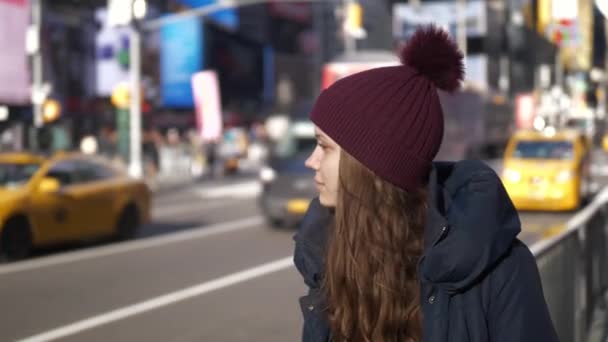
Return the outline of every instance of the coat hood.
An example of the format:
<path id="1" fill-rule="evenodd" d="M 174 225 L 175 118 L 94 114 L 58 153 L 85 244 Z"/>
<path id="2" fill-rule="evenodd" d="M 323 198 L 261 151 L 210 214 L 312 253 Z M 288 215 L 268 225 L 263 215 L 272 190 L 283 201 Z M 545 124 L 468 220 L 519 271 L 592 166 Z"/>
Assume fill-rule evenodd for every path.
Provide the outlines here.
<path id="1" fill-rule="evenodd" d="M 479 161 L 462 161 L 457 163 L 441 162 L 434 163 L 429 180 L 430 202 L 429 213 L 425 235 L 425 249 L 419 265 L 419 270 L 422 283 L 428 283 L 442 288 L 450 293 L 457 293 L 465 290 L 472 285 L 495 265 L 508 253 L 521 229 L 518 214 L 498 176 L 489 166 Z"/>

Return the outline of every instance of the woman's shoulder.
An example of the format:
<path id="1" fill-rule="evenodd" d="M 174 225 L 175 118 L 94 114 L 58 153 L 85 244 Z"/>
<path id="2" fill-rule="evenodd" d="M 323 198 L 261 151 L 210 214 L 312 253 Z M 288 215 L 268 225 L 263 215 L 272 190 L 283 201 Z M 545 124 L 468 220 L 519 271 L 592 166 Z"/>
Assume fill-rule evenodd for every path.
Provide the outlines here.
<path id="1" fill-rule="evenodd" d="M 540 276 L 535 257 L 526 245 L 519 240 L 515 240 L 512 247 L 499 262 L 489 276 L 491 295 L 489 302 L 488 322 L 493 341 L 538 341 L 557 342 L 558 340 L 545 299 Z"/>
<path id="2" fill-rule="evenodd" d="M 493 311 L 505 316 L 506 317 L 513 315 L 540 317 L 548 317 L 548 312 L 545 300 L 540 274 L 535 257 L 528 247 L 517 238 L 513 243 L 511 248 L 497 264 L 487 278 L 490 286 L 490 301 Z"/>
<path id="3" fill-rule="evenodd" d="M 515 239 L 507 253 L 499 260 L 496 266 L 491 273 L 491 278 L 493 286 L 496 287 L 505 286 L 508 282 L 516 280 L 523 283 L 531 281 L 540 282 L 540 278 L 535 256 L 525 244 L 518 239 Z"/>

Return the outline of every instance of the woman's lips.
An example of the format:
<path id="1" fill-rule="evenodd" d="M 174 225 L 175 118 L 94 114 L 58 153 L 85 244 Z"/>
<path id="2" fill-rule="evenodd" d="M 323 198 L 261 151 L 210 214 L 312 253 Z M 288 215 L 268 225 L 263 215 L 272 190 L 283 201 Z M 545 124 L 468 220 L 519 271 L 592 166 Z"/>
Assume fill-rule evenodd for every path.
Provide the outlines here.
<path id="1" fill-rule="evenodd" d="M 323 183 L 316 180 L 314 181 L 315 185 L 315 188 L 316 186 L 317 190 L 320 190 L 323 185 Z"/>

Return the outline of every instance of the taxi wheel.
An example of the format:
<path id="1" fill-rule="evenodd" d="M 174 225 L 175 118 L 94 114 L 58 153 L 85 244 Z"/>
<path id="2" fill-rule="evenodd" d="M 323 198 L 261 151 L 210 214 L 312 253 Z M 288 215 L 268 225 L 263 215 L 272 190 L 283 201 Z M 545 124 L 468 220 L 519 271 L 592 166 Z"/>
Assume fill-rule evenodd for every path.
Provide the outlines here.
<path id="1" fill-rule="evenodd" d="M 132 239 L 136 236 L 139 224 L 138 213 L 137 209 L 132 205 L 126 208 L 122 213 L 119 218 L 117 226 L 117 239 L 121 241 Z"/>
<path id="2" fill-rule="evenodd" d="M 23 259 L 29 256 L 33 246 L 31 232 L 28 222 L 23 218 L 15 218 L 8 221 L 2 233 L 1 240 L 1 251 L 7 261 L 14 261 Z"/>

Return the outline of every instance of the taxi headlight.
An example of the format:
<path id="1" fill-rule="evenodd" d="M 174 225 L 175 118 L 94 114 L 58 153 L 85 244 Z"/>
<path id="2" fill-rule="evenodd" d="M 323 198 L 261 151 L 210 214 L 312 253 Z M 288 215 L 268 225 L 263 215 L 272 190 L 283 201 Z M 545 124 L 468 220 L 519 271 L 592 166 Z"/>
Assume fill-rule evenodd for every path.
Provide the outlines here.
<path id="1" fill-rule="evenodd" d="M 559 172 L 556 177 L 556 181 L 560 183 L 564 183 L 570 181 L 574 178 L 574 172 L 570 170 L 564 170 L 560 172 Z"/>
<path id="2" fill-rule="evenodd" d="M 520 181 L 522 177 L 520 172 L 512 169 L 508 169 L 508 168 L 503 171 L 503 178 L 508 181 L 514 183 L 516 183 Z"/>
<path id="3" fill-rule="evenodd" d="M 261 181 L 265 183 L 269 183 L 275 180 L 276 176 L 276 174 L 275 170 L 269 167 L 265 167 L 260 170 L 260 177 Z"/>

